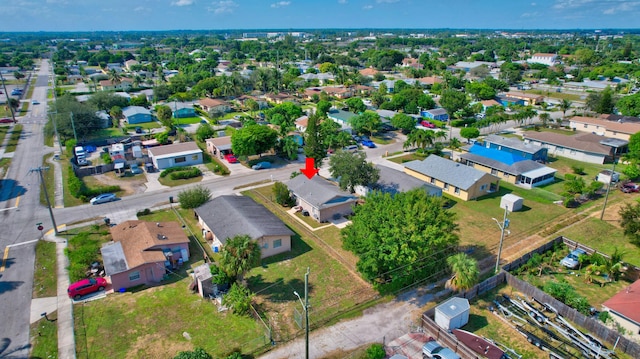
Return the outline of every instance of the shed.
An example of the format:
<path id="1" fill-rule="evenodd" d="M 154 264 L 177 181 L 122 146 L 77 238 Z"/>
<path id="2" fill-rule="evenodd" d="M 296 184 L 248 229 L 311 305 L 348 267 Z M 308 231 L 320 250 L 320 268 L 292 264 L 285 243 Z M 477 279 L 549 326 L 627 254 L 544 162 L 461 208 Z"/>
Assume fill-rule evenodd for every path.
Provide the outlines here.
<path id="1" fill-rule="evenodd" d="M 506 209 L 510 212 L 520 211 L 518 210 L 522 209 L 523 203 L 523 198 L 513 194 L 507 194 L 503 196 L 502 197 L 500 203 L 500 208 Z"/>
<path id="2" fill-rule="evenodd" d="M 468 299 L 463 298 L 453 297 L 437 306 L 435 310 L 435 321 L 442 329 L 449 330 L 457 329 L 462 327 L 468 323 L 470 307 Z"/>
<path id="3" fill-rule="evenodd" d="M 611 170 L 603 170 L 596 175 L 596 180 L 603 183 L 607 184 L 611 182 L 618 182 L 619 180 L 620 173 L 616 172 L 612 172 Z"/>
<path id="4" fill-rule="evenodd" d="M 195 267 L 193 275 L 197 285 L 197 289 L 200 296 L 207 299 L 210 295 L 214 295 L 214 288 L 215 286 L 212 282 L 212 277 L 210 265 L 207 263 L 202 264 L 202 265 Z"/>
<path id="5" fill-rule="evenodd" d="M 139 158 L 143 157 L 142 149 L 141 146 L 140 146 L 137 145 L 132 147 L 132 151 L 134 158 Z"/>

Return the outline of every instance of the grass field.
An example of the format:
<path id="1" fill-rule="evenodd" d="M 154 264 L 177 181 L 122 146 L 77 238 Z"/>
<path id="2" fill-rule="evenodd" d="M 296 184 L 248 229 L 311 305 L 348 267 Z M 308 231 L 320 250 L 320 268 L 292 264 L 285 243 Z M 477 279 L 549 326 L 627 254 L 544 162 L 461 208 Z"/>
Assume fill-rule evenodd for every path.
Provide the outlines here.
<path id="1" fill-rule="evenodd" d="M 5 149 L 5 152 L 9 153 L 10 152 L 14 152 L 18 144 L 20 138 L 22 134 L 23 126 L 19 124 L 14 126 L 12 130 L 9 132 L 9 136 L 10 136 Z"/>
<path id="2" fill-rule="evenodd" d="M 53 297 L 57 296 L 57 274 L 56 251 L 56 243 L 52 242 L 47 242 L 42 240 L 37 243 L 35 257 L 33 289 L 33 298 Z"/>
<path id="3" fill-rule="evenodd" d="M 30 325 L 31 341 L 32 347 L 29 358 L 58 358 L 58 347 L 57 324 L 57 312 L 53 312 L 47 316 L 52 321 L 48 321 L 43 318 L 36 322 Z"/>
<path id="4" fill-rule="evenodd" d="M 173 118 L 173 120 L 178 126 L 188 124 L 199 124 L 202 119 L 201 117 L 195 116 L 196 117 L 178 118 Z"/>
<path id="5" fill-rule="evenodd" d="M 579 95 L 570 94 L 561 92 L 550 91 L 544 90 L 526 90 L 525 93 L 527 93 L 545 96 L 547 97 L 554 98 L 562 100 L 562 99 L 566 99 L 570 101 L 577 101 L 581 100 L 581 96 Z"/>
<path id="6" fill-rule="evenodd" d="M 50 154 L 43 156 L 42 166 L 50 169 L 43 172 L 44 182 L 51 206 L 55 206 L 55 168 L 50 165 L 49 161 L 53 156 L 53 154 Z M 47 200 L 41 185 L 40 198 L 40 203 L 43 205 L 47 205 Z"/>

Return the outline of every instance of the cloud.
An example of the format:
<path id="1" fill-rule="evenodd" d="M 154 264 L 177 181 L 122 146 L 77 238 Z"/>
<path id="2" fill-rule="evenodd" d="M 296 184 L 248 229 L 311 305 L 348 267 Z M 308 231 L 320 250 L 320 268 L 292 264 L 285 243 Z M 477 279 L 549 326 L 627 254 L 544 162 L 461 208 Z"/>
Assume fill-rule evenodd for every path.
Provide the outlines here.
<path id="1" fill-rule="evenodd" d="M 612 15 L 623 12 L 627 12 L 634 11 L 636 7 L 640 6 L 640 1 L 620 1 L 620 3 L 606 9 L 604 9 L 602 13 L 605 15 Z"/>
<path id="2" fill-rule="evenodd" d="M 289 1 L 281 1 L 271 4 L 271 8 L 277 8 L 287 6 L 291 4 L 291 2 Z"/>
<path id="3" fill-rule="evenodd" d="M 216 14 L 233 13 L 234 9 L 238 7 L 238 5 L 235 1 L 231 0 L 223 0 L 221 1 L 214 1 L 211 6 L 207 8 L 208 11 L 213 13 Z"/>
<path id="4" fill-rule="evenodd" d="M 149 8 L 147 8 L 143 6 L 139 6 L 133 9 L 134 12 L 148 12 L 152 10 Z"/>
<path id="5" fill-rule="evenodd" d="M 595 2 L 597 0 L 556 0 L 556 2 L 553 6 L 554 9 L 574 9 L 583 7 L 590 4 L 591 3 Z"/>
<path id="6" fill-rule="evenodd" d="M 520 18 L 534 18 L 540 16 L 540 13 L 538 12 L 529 12 L 521 14 Z"/>
<path id="7" fill-rule="evenodd" d="M 338 0 L 338 3 L 341 4 L 346 4 L 349 2 L 346 0 Z"/>
<path id="8" fill-rule="evenodd" d="M 174 1 L 170 4 L 173 6 L 189 6 L 193 4 L 194 2 L 194 0 L 176 0 L 178 1 Z"/>
<path id="9" fill-rule="evenodd" d="M 398 2 L 400 0 L 376 0 L 377 3 L 389 3 L 389 4 Z"/>
<path id="10" fill-rule="evenodd" d="M 538 4 L 534 2 L 533 3 L 532 1 L 531 6 L 535 6 Z"/>
<path id="11" fill-rule="evenodd" d="M 374 7 L 371 5 L 365 5 L 364 7 L 363 5 L 363 10 L 370 10 Z"/>

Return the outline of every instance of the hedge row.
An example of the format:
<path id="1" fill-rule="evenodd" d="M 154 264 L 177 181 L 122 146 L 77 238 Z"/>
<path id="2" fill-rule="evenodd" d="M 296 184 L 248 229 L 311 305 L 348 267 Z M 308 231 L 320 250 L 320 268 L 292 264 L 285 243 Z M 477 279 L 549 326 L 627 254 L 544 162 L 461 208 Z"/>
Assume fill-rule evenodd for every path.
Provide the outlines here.
<path id="1" fill-rule="evenodd" d="M 180 171 L 184 171 L 195 167 L 172 167 L 164 170 L 160 173 L 160 177 L 165 177 L 171 173 Z"/>
<path id="2" fill-rule="evenodd" d="M 201 170 L 197 168 L 193 167 L 191 167 L 183 171 L 179 171 L 170 173 L 169 178 L 172 180 L 187 179 L 201 176 L 202 174 Z"/>
<path id="3" fill-rule="evenodd" d="M 108 193 L 121 191 L 120 186 L 104 186 L 93 188 L 88 188 L 85 184 L 81 179 L 77 177 L 71 166 L 70 165 L 68 173 L 69 173 L 67 186 L 69 191 L 72 196 L 86 202 L 90 198 L 104 193 Z"/>

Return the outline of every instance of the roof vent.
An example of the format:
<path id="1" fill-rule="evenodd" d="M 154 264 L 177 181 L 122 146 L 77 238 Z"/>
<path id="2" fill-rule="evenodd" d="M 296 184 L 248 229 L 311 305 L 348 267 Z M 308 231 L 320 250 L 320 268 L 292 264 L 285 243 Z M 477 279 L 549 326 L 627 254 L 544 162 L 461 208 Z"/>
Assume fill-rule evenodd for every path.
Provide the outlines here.
<path id="1" fill-rule="evenodd" d="M 161 227 L 161 223 L 159 222 L 157 222 L 156 225 L 157 227 Z"/>
<path id="2" fill-rule="evenodd" d="M 168 237 L 162 234 L 158 233 L 157 236 L 158 239 L 161 240 L 166 240 L 167 238 Z"/>

